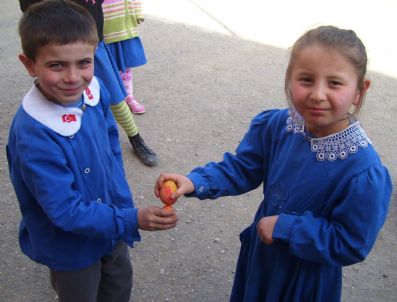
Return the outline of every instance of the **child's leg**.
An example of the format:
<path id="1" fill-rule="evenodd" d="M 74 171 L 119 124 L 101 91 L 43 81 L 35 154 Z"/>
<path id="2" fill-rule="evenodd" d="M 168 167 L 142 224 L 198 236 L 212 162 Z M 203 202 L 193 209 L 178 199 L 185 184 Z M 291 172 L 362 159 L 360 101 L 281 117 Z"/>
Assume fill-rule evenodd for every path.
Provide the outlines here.
<path id="1" fill-rule="evenodd" d="M 125 131 L 133 148 L 134 152 L 141 161 L 143 163 L 148 166 L 157 166 L 157 156 L 145 143 L 140 135 L 132 114 L 125 101 L 123 101 L 115 105 L 111 105 L 111 109 L 116 120 L 122 127 Z"/>
<path id="2" fill-rule="evenodd" d="M 127 246 L 124 242 L 120 241 L 113 249 L 112 254 L 101 258 L 102 266 L 102 277 L 100 283 L 96 302 L 128 302 L 130 299 L 133 282 L 133 271 Z"/>
<path id="3" fill-rule="evenodd" d="M 129 302 L 132 289 L 132 268 L 127 247 L 124 242 L 119 242 L 113 249 L 111 254 L 103 257 L 98 261 L 89 267 L 81 270 L 66 272 L 58 272 L 50 270 L 50 275 L 51 283 L 58 295 L 59 301 L 64 302 Z"/>
<path id="4" fill-rule="evenodd" d="M 141 114 L 145 112 L 145 110 L 144 106 L 137 101 L 134 97 L 133 92 L 133 83 L 132 68 L 127 68 L 125 73 L 124 73 L 120 71 L 120 75 L 123 81 L 123 83 L 128 95 L 126 101 L 132 112 L 136 114 Z"/>
<path id="5" fill-rule="evenodd" d="M 101 263 L 99 261 L 85 269 L 75 271 L 59 272 L 50 270 L 50 276 L 51 284 L 58 296 L 59 301 L 66 302 L 89 302 L 96 301 L 97 299 L 98 290 L 101 278 Z"/>

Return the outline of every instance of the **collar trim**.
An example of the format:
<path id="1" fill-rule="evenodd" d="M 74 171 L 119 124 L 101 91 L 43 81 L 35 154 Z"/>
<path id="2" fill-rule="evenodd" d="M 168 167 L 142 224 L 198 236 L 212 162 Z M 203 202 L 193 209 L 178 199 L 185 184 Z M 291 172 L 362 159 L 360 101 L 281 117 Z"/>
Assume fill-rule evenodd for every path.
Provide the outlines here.
<path id="1" fill-rule="evenodd" d="M 81 121 L 84 109 L 74 107 L 65 107 L 50 101 L 38 90 L 36 86 L 33 86 L 24 98 L 22 102 L 22 106 L 26 113 L 39 122 L 48 127 L 55 132 L 65 137 L 74 135 L 78 132 L 81 126 Z M 94 76 L 90 84 L 83 93 L 84 103 L 82 107 L 86 107 L 85 104 L 91 107 L 95 107 L 99 103 L 100 97 L 100 87 L 98 81 Z"/>
<path id="2" fill-rule="evenodd" d="M 288 112 L 289 116 L 286 122 L 286 132 L 294 134 L 301 133 L 305 138 L 305 139 L 311 143 L 311 151 L 314 152 L 318 161 L 322 161 L 327 160 L 333 162 L 338 158 L 342 160 L 346 159 L 350 155 L 356 153 L 360 148 L 365 148 L 372 143 L 358 121 L 354 122 L 345 129 L 337 133 L 321 138 L 315 138 L 311 137 L 305 132 L 304 121 L 303 117 L 295 110 L 292 109 Z"/>

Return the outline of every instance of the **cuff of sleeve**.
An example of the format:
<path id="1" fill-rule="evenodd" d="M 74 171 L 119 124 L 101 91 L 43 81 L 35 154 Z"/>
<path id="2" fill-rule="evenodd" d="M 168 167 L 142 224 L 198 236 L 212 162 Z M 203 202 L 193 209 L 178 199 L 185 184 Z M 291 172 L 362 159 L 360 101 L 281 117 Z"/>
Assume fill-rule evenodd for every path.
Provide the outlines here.
<path id="1" fill-rule="evenodd" d="M 194 192 L 184 195 L 187 197 L 196 197 L 200 199 L 204 199 L 207 197 L 207 193 L 209 189 L 208 185 L 205 182 L 203 178 L 200 174 L 194 172 L 187 175 L 187 176 L 192 182 L 194 186 L 195 190 Z"/>
<path id="2" fill-rule="evenodd" d="M 289 242 L 292 236 L 292 230 L 298 216 L 291 214 L 281 213 L 283 214 L 280 214 L 275 225 L 273 232 L 273 239 L 276 240 L 281 240 Z"/>
<path id="3" fill-rule="evenodd" d="M 125 228 L 125 232 L 122 236 L 123 240 L 131 247 L 133 247 L 134 240 L 135 241 L 141 241 L 141 237 L 139 232 L 138 229 L 138 209 L 136 208 L 131 208 L 127 209 L 124 209 L 123 214 L 123 219 Z"/>

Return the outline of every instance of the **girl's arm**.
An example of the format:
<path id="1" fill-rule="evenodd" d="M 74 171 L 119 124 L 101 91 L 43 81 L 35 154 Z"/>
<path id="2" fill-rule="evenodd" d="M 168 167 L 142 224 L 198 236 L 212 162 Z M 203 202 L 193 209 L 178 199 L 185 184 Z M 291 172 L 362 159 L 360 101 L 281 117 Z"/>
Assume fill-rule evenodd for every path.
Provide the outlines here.
<path id="1" fill-rule="evenodd" d="M 223 161 L 219 162 L 211 162 L 202 167 L 194 169 L 188 176 L 194 185 L 195 190 L 194 195 L 200 199 L 214 199 L 223 196 L 239 195 L 257 188 L 264 180 L 264 175 L 267 168 L 268 157 L 272 143 L 272 131 L 270 125 L 270 119 L 275 111 L 266 111 L 256 116 L 253 120 L 248 131 L 236 150 L 236 154 L 226 153 L 224 155 Z"/>
<path id="2" fill-rule="evenodd" d="M 382 166 L 378 165 L 355 177 L 351 182 L 346 195 L 334 209 L 329 219 L 322 217 L 314 217 L 311 212 L 307 212 L 302 215 L 297 215 L 284 213 L 280 214 L 274 227 L 273 240 L 281 240 L 289 244 L 290 252 L 296 256 L 305 260 L 315 262 L 341 266 L 353 264 L 364 260 L 370 251 L 376 240 L 378 234 L 385 221 L 392 191 L 392 183 L 387 169 Z"/>

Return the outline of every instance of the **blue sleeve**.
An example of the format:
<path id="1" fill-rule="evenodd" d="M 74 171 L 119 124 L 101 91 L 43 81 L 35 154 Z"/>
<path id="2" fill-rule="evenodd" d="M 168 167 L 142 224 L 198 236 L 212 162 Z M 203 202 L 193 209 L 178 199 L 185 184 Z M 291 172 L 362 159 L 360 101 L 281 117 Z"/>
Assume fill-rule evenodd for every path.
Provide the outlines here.
<path id="1" fill-rule="evenodd" d="M 267 163 L 268 150 L 267 146 L 270 146 L 272 140 L 268 127 L 269 119 L 276 110 L 263 112 L 255 117 L 251 123 L 248 131 L 239 145 L 236 150 L 236 154 L 225 153 L 222 162 L 209 162 L 203 167 L 194 168 L 187 177 L 194 183 L 195 191 L 191 196 L 195 196 L 201 199 L 215 199 L 221 196 L 231 196 L 245 193 L 258 187 L 263 181 L 264 170 Z"/>
<path id="2" fill-rule="evenodd" d="M 107 89 L 99 78 L 98 80 L 100 83 L 101 102 L 107 124 L 108 133 L 110 145 L 112 152 L 120 166 L 123 172 L 124 171 L 124 167 L 122 155 L 122 151 L 119 139 L 119 134 L 117 124 L 115 120 L 112 112 L 110 109 L 110 96 Z"/>
<path id="3" fill-rule="evenodd" d="M 343 266 L 363 261 L 370 251 L 376 240 L 378 234 L 385 221 L 391 196 L 392 184 L 388 171 L 385 167 L 378 165 L 371 168 L 352 179 L 346 194 L 332 213 L 329 219 L 321 217 L 315 217 L 309 212 L 299 215 L 283 213 L 278 217 L 272 237 L 287 242 L 292 254 L 298 257 L 310 261 Z"/>
<path id="4" fill-rule="evenodd" d="M 16 168 L 19 172 L 21 179 L 15 179 L 17 194 L 23 204 L 31 195 L 39 205 L 51 222 L 59 228 L 65 231 L 87 236 L 110 239 L 121 239 L 131 245 L 133 241 L 140 241 L 137 223 L 137 208 L 119 208 L 111 204 L 99 203 L 94 200 L 84 200 L 80 192 L 73 189 L 75 178 L 73 171 L 69 168 L 61 146 L 51 139 L 45 130 L 39 129 L 33 134 L 22 134 L 16 146 L 16 150 L 9 150 L 9 152 L 18 152 L 18 162 Z"/>

